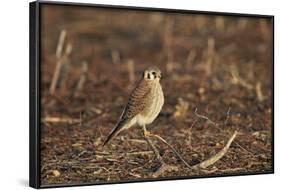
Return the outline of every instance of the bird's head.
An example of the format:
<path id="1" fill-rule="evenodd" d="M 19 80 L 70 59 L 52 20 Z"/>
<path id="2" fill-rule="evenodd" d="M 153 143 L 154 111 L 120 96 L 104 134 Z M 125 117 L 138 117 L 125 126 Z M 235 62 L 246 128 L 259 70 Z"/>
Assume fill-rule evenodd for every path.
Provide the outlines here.
<path id="1" fill-rule="evenodd" d="M 159 81 L 161 78 L 161 72 L 159 68 L 155 67 L 150 67 L 143 72 L 143 76 L 144 80 L 151 81 Z"/>

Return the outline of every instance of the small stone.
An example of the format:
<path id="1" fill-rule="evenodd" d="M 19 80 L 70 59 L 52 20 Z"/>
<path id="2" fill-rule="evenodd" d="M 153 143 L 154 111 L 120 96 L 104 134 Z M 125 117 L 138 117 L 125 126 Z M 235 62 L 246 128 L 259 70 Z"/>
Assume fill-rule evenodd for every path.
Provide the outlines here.
<path id="1" fill-rule="evenodd" d="M 57 170 L 53 170 L 52 172 L 55 177 L 56 177 L 60 176 L 60 172 Z"/>

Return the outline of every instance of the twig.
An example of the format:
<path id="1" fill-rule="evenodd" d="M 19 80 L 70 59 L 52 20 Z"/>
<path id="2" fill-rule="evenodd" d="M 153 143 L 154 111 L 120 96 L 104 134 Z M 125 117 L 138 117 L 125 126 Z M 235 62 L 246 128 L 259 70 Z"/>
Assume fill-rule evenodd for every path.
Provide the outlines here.
<path id="1" fill-rule="evenodd" d="M 161 158 L 160 154 L 158 150 L 152 142 L 148 136 L 144 135 L 144 137 L 149 145 L 153 150 L 156 156 L 156 157 L 161 164 L 161 165 L 165 165 L 165 161 L 164 163 L 162 156 Z"/>
<path id="2" fill-rule="evenodd" d="M 194 50 L 192 49 L 189 53 L 187 57 L 186 64 L 186 68 L 189 69 L 189 68 L 192 64 L 194 61 L 196 57 L 196 50 Z"/>
<path id="3" fill-rule="evenodd" d="M 231 107 L 229 107 L 227 112 L 225 121 L 224 122 L 224 126 L 226 126 L 228 122 L 230 115 Z"/>
<path id="4" fill-rule="evenodd" d="M 131 155 L 135 156 L 138 155 L 136 156 L 141 155 L 146 155 L 153 154 L 153 151 L 140 151 L 138 152 L 133 152 L 125 153 L 126 156 L 130 156 Z"/>
<path id="5" fill-rule="evenodd" d="M 135 80 L 135 70 L 134 61 L 130 59 L 130 61 L 129 59 L 127 63 L 129 75 L 129 80 L 131 84 L 134 84 Z"/>
<path id="6" fill-rule="evenodd" d="M 111 52 L 111 56 L 113 64 L 117 64 L 120 63 L 120 55 L 118 51 L 114 50 Z"/>
<path id="7" fill-rule="evenodd" d="M 207 76 L 210 76 L 212 72 L 212 66 L 213 58 L 212 57 L 208 57 L 206 61 L 205 60 L 205 65 L 204 69 L 206 73 Z"/>
<path id="8" fill-rule="evenodd" d="M 215 39 L 212 37 L 208 37 L 208 41 L 207 44 L 208 42 L 207 49 L 207 57 L 214 57 L 215 53 Z"/>
<path id="9" fill-rule="evenodd" d="M 160 136 L 155 134 L 150 134 L 153 136 L 157 138 L 169 147 L 178 158 L 190 169 L 193 170 L 192 168 L 184 159 L 177 151 L 177 150 L 164 139 Z"/>
<path id="10" fill-rule="evenodd" d="M 63 60 L 63 62 L 60 73 L 58 80 L 58 82 L 57 86 L 60 88 L 60 92 L 64 93 L 66 92 L 65 88 L 68 75 L 71 61 L 70 61 L 69 57 L 71 52 L 72 52 L 72 47 L 71 43 L 69 43 L 66 45 L 66 49 L 61 59 Z"/>
<path id="11" fill-rule="evenodd" d="M 220 171 L 221 173 L 228 172 L 235 172 L 245 170 L 245 168 L 228 168 L 230 169 L 225 169 L 221 170 L 220 168 Z"/>
<path id="12" fill-rule="evenodd" d="M 176 106 L 174 107 L 176 107 L 176 111 L 173 113 L 173 117 L 176 118 L 184 118 L 186 115 L 189 105 L 189 103 L 185 101 L 180 97 L 179 99 L 178 97 L 178 102 Z"/>
<path id="13" fill-rule="evenodd" d="M 251 155 L 251 156 L 255 157 L 257 156 L 250 151 L 246 149 L 242 146 L 235 140 L 234 142 L 233 140 L 233 143 L 243 150 Z"/>
<path id="14" fill-rule="evenodd" d="M 81 73 L 80 78 L 78 82 L 76 87 L 75 94 L 74 96 L 77 97 L 79 92 L 81 91 L 87 78 L 88 66 L 88 64 L 85 60 L 82 64 L 81 69 Z"/>
<path id="15" fill-rule="evenodd" d="M 106 160 L 112 162 L 122 162 L 118 159 L 112 158 L 103 158 Z"/>
<path id="16" fill-rule="evenodd" d="M 253 88 L 253 86 L 252 85 L 248 83 L 240 77 L 239 73 L 236 67 L 234 66 L 233 66 L 230 71 L 232 76 L 232 82 L 235 84 L 239 84 L 244 87 L 248 89 L 248 90 L 252 90 Z"/>
<path id="17" fill-rule="evenodd" d="M 264 98 L 261 88 L 261 84 L 259 81 L 256 85 L 256 93 L 258 101 L 261 102 L 265 99 Z"/>
<path id="18" fill-rule="evenodd" d="M 178 167 L 165 164 L 163 164 L 157 171 L 153 173 L 153 177 L 158 177 L 163 173 L 166 171 L 170 171 L 174 170 L 177 171 L 178 169 Z"/>
<path id="19" fill-rule="evenodd" d="M 188 138 L 187 142 L 191 150 L 192 148 L 193 150 L 192 146 L 192 130 L 196 123 L 198 119 L 195 119 L 192 123 L 189 129 L 188 130 Z"/>
<path id="20" fill-rule="evenodd" d="M 129 172 L 128 173 L 128 174 L 136 178 L 141 178 L 141 175 L 135 173 Z"/>
<path id="21" fill-rule="evenodd" d="M 209 121 L 210 122 L 212 122 L 216 128 L 217 129 L 221 132 L 222 132 L 222 129 L 218 127 L 219 124 L 212 121 L 207 117 L 203 115 L 197 114 L 197 107 L 195 110 L 196 117 L 197 115 L 198 117 Z M 250 154 L 250 155 L 255 157 L 255 155 L 253 153 L 246 149 L 235 140 L 232 142 L 246 152 Z M 227 112 L 225 122 L 224 120 L 224 125 L 225 127 L 229 119 L 230 115 L 231 108 L 229 107 Z"/>
<path id="22" fill-rule="evenodd" d="M 208 167 L 209 166 L 213 164 L 219 160 L 225 155 L 229 148 L 232 142 L 236 136 L 237 135 L 237 131 L 234 132 L 234 133 L 228 141 L 225 147 L 215 155 L 212 157 L 192 167 L 195 168 L 203 168 L 203 169 Z"/>
<path id="23" fill-rule="evenodd" d="M 196 107 L 194 112 L 197 117 L 207 120 L 208 122 L 216 126 L 218 124 L 214 122 L 207 117 L 203 115 L 197 113 L 197 109 Z"/>
<path id="24" fill-rule="evenodd" d="M 130 141 L 134 143 L 148 143 L 146 141 L 138 139 L 128 139 L 128 141 Z"/>
<path id="25" fill-rule="evenodd" d="M 43 117 L 42 122 L 51 123 L 68 123 L 72 124 L 75 123 L 79 123 L 82 121 L 79 119 L 66 118 L 54 117 L 50 117 L 48 116 L 44 118 Z"/>
<path id="26" fill-rule="evenodd" d="M 72 50 L 72 48 L 71 44 L 68 44 L 66 48 L 66 50 L 64 54 L 59 58 L 58 58 L 54 73 L 51 84 L 49 91 L 50 91 L 50 94 L 54 94 L 61 74 L 62 72 L 62 68 L 66 61 L 67 61 L 68 57 L 70 54 Z"/>
<path id="27" fill-rule="evenodd" d="M 195 119 L 192 123 L 190 127 L 190 130 L 192 130 L 196 123 L 198 119 Z"/>
<path id="28" fill-rule="evenodd" d="M 60 59 L 62 55 L 62 53 L 63 47 L 67 32 L 65 31 L 67 30 L 62 30 L 60 34 L 58 44 L 57 43 L 56 55 L 57 59 Z"/>
<path id="29" fill-rule="evenodd" d="M 57 84 L 61 70 L 62 65 L 65 60 L 61 59 L 57 62 L 57 65 L 56 65 L 54 73 L 51 84 L 50 88 L 49 92 L 50 90 L 50 94 L 54 94 L 56 86 L 57 86 Z"/>

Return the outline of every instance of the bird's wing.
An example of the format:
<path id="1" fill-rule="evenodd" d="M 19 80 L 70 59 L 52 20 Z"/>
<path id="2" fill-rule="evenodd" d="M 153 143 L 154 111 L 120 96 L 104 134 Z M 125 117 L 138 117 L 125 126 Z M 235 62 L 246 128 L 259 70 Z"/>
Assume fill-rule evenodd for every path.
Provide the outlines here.
<path id="1" fill-rule="evenodd" d="M 138 85 L 133 91 L 130 96 L 129 100 L 123 114 L 122 115 L 121 120 L 131 119 L 132 118 L 138 114 L 142 112 L 149 102 L 149 95 L 151 91 L 151 85 L 149 85 L 149 83 L 143 80 L 138 84 Z"/>
<path id="2" fill-rule="evenodd" d="M 133 91 L 130 96 L 129 100 L 118 122 L 114 128 L 110 133 L 103 145 L 105 145 L 123 129 L 130 121 L 131 119 L 139 113 L 144 110 L 145 106 L 149 103 L 148 99 L 150 91 L 150 85 L 146 84 L 146 82 L 145 81 L 141 81 L 138 85 Z"/>

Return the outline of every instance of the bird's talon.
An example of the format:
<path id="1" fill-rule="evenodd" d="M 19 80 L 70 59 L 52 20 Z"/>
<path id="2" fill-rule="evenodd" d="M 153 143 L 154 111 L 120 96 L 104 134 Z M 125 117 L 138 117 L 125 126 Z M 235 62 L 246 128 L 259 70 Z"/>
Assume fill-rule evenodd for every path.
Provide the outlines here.
<path id="1" fill-rule="evenodd" d="M 151 132 L 145 130 L 144 132 L 144 136 L 151 136 Z"/>

